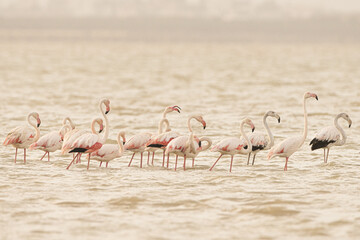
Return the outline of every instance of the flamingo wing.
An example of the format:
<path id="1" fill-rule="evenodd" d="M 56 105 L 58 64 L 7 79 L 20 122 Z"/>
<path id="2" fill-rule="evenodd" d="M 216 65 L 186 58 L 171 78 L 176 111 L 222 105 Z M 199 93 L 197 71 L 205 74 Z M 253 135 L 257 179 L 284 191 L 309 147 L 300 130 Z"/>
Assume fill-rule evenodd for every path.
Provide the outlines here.
<path id="1" fill-rule="evenodd" d="M 125 143 L 124 148 L 124 149 L 128 150 L 139 149 L 145 147 L 146 143 L 151 139 L 151 134 L 149 133 L 143 133 L 135 135 L 132 137 Z"/>
<path id="2" fill-rule="evenodd" d="M 312 139 L 310 143 L 311 147 L 311 150 L 315 150 L 321 148 L 327 147 L 329 144 L 334 143 L 340 139 L 340 134 L 338 130 L 334 126 L 330 126 L 322 129 L 314 136 L 316 137 Z"/>
<path id="3" fill-rule="evenodd" d="M 179 133 L 171 131 L 170 132 L 166 132 L 159 135 L 151 139 L 146 145 L 148 147 L 157 147 L 159 148 L 166 147 L 171 140 L 178 137 L 179 135 Z"/>
<path id="4" fill-rule="evenodd" d="M 275 156 L 284 156 L 288 157 L 291 156 L 294 152 L 298 150 L 300 145 L 302 142 L 302 138 L 301 136 L 298 136 L 294 137 L 288 138 L 277 144 L 273 146 L 270 150 L 268 154 L 268 159 L 270 159 L 274 157 Z"/>
<path id="5" fill-rule="evenodd" d="M 33 129 L 27 126 L 19 126 L 21 127 L 17 127 L 11 130 L 4 141 L 3 145 L 15 144 L 20 143 L 20 144 L 24 142 L 30 140 L 28 139 L 34 138 L 35 134 L 34 135 Z"/>
<path id="6" fill-rule="evenodd" d="M 30 147 L 30 149 L 36 149 L 49 150 L 53 151 L 57 150 L 61 148 L 62 140 L 60 135 L 58 131 L 53 131 L 39 138 L 37 142 L 33 143 Z"/>
<path id="7" fill-rule="evenodd" d="M 99 159 L 111 158 L 112 157 L 114 158 L 119 155 L 119 146 L 116 144 L 103 144 L 101 148 L 95 151 L 91 154 L 91 156 Z"/>
<path id="8" fill-rule="evenodd" d="M 224 139 L 215 145 L 211 148 L 211 151 L 216 152 L 216 151 L 227 152 L 231 152 L 235 151 L 240 150 L 243 148 L 243 144 L 240 139 L 241 138 L 234 137 L 230 137 Z"/>

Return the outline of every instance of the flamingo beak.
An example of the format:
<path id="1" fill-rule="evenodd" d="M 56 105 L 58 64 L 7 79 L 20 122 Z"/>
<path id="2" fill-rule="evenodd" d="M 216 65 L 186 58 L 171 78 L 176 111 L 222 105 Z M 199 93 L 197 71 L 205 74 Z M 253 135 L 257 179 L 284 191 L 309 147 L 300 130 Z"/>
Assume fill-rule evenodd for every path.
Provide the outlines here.
<path id="1" fill-rule="evenodd" d="M 123 145 L 125 145 L 125 143 L 127 142 L 123 141 Z"/>
<path id="2" fill-rule="evenodd" d="M 39 119 L 37 119 L 37 127 L 39 127 L 41 123 L 41 120 Z"/>
<path id="3" fill-rule="evenodd" d="M 179 114 L 181 109 L 179 106 L 173 106 L 172 108 L 173 110 L 178 112 Z"/>
<path id="4" fill-rule="evenodd" d="M 99 133 L 101 133 L 103 131 L 104 127 L 103 125 L 101 126 L 100 127 Z"/>
<path id="5" fill-rule="evenodd" d="M 206 122 L 204 121 L 202 121 L 203 127 L 203 129 L 206 129 Z"/>
<path id="6" fill-rule="evenodd" d="M 108 106 L 106 106 L 106 109 L 105 114 L 108 114 L 110 110 L 110 107 Z"/>
<path id="7" fill-rule="evenodd" d="M 281 119 L 280 121 L 280 116 L 278 119 L 278 123 L 280 123 Z"/>
<path id="8" fill-rule="evenodd" d="M 252 132 L 256 131 L 255 130 L 255 126 L 254 125 L 250 126 L 252 127 Z"/>
<path id="9" fill-rule="evenodd" d="M 315 94 L 315 99 L 318 100 L 318 96 L 316 95 Z"/>

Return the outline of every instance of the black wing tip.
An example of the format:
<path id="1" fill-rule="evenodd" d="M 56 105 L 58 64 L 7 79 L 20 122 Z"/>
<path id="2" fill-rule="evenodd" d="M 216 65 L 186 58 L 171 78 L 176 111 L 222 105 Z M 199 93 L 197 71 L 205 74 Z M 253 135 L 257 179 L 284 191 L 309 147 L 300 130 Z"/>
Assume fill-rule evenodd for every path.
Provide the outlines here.
<path id="1" fill-rule="evenodd" d="M 158 144 L 151 144 L 146 147 L 160 148 L 165 147 L 164 145 Z"/>
<path id="2" fill-rule="evenodd" d="M 330 144 L 335 142 L 334 140 L 330 140 L 328 141 L 324 140 L 320 140 L 316 138 L 312 139 L 312 140 L 309 145 L 311 145 L 311 150 L 313 151 L 317 149 L 325 148 L 326 147 Z"/>
<path id="3" fill-rule="evenodd" d="M 89 149 L 81 148 L 74 148 L 74 149 L 69 152 L 69 153 L 78 152 L 82 153 L 87 151 Z"/>

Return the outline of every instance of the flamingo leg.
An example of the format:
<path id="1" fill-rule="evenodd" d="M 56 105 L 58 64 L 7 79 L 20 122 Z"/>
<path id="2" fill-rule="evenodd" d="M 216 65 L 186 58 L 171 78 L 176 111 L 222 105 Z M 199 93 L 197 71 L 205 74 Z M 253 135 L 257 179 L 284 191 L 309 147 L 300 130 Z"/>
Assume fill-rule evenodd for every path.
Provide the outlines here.
<path id="1" fill-rule="evenodd" d="M 90 161 L 90 152 L 88 155 L 88 160 L 87 171 L 89 169 Z"/>
<path id="2" fill-rule="evenodd" d="M 220 154 L 220 155 L 213 165 L 209 170 L 209 171 L 213 171 L 212 170 L 222 156 L 222 154 Z"/>
<path id="3" fill-rule="evenodd" d="M 178 155 L 176 155 L 175 168 L 175 172 L 177 168 L 177 165 Z"/>
<path id="4" fill-rule="evenodd" d="M 79 154 L 78 152 L 74 157 L 72 161 L 70 163 L 66 169 L 68 170 L 70 166 L 71 166 L 75 159 L 75 157 L 76 159 Z"/>
<path id="5" fill-rule="evenodd" d="M 49 152 L 47 152 L 48 154 L 48 161 L 50 161 L 50 157 Z"/>
<path id="6" fill-rule="evenodd" d="M 103 166 L 102 165 L 102 161 L 100 161 L 100 163 L 99 167 Z"/>
<path id="7" fill-rule="evenodd" d="M 232 171 L 233 159 L 233 155 L 231 155 L 231 160 L 229 173 L 230 172 Z"/>
<path id="8" fill-rule="evenodd" d="M 134 152 L 130 161 L 128 165 L 128 167 L 130 167 L 135 154 L 135 152 Z"/>
<path id="9" fill-rule="evenodd" d="M 194 168 L 195 158 L 192 158 L 192 168 Z"/>
<path id="10" fill-rule="evenodd" d="M 254 165 L 256 154 L 254 154 L 253 158 L 252 165 Z"/>
<path id="11" fill-rule="evenodd" d="M 325 163 L 327 163 L 329 155 L 329 152 L 330 148 L 327 148 L 327 154 Z"/>
<path id="12" fill-rule="evenodd" d="M 184 163 L 183 166 L 185 172 L 186 169 L 186 155 L 184 155 Z"/>
<path id="13" fill-rule="evenodd" d="M 143 156 L 143 152 L 141 152 L 140 166 L 141 169 L 142 167 L 142 162 Z"/>
<path id="14" fill-rule="evenodd" d="M 45 156 L 47 153 L 46 151 L 42 157 L 41 157 L 40 161 L 42 161 L 42 160 Z"/>
<path id="15" fill-rule="evenodd" d="M 284 169 L 284 171 L 287 171 L 288 157 L 286 157 L 286 161 Z"/>
<path id="16" fill-rule="evenodd" d="M 326 149 L 324 147 L 324 163 L 326 163 Z"/>
<path id="17" fill-rule="evenodd" d="M 15 157 L 14 163 L 16 163 L 17 154 L 18 148 L 16 148 Z"/>
<path id="18" fill-rule="evenodd" d="M 163 160 L 162 167 L 164 167 L 165 157 L 165 151 L 163 151 Z M 168 169 L 168 164 L 167 167 Z"/>
<path id="19" fill-rule="evenodd" d="M 79 153 L 78 158 L 78 163 L 81 163 L 81 159 L 82 153 Z"/>
<path id="20" fill-rule="evenodd" d="M 108 167 L 108 163 L 110 162 L 106 162 L 106 169 Z"/>
<path id="21" fill-rule="evenodd" d="M 26 164 L 26 148 L 24 148 L 24 164 Z"/>
<path id="22" fill-rule="evenodd" d="M 148 152 L 148 154 L 147 165 L 149 165 L 150 156 L 150 152 Z"/>
<path id="23" fill-rule="evenodd" d="M 167 168 L 169 168 L 169 153 L 167 156 Z"/>
<path id="24" fill-rule="evenodd" d="M 154 156 L 155 152 L 153 152 L 152 156 L 152 160 L 151 164 L 153 167 L 154 163 Z M 163 164 L 164 164 L 164 163 L 163 162 Z"/>
<path id="25" fill-rule="evenodd" d="M 249 165 L 249 162 L 251 153 L 252 152 L 248 153 L 248 158 L 247 165 Z"/>

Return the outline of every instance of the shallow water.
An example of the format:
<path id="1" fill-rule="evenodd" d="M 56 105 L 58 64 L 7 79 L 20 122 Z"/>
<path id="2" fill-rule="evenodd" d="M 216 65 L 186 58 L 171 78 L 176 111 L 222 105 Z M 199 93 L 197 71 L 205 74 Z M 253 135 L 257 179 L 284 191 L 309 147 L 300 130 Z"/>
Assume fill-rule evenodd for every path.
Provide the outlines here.
<path id="1" fill-rule="evenodd" d="M 128 138 L 134 134 L 145 131 L 155 132 L 163 110 L 168 105 L 180 105 L 183 113 L 171 113 L 167 116 L 173 129 L 186 134 L 186 116 L 195 113 L 202 113 L 207 123 L 206 131 L 194 123 L 196 135 L 210 137 L 215 143 L 227 136 L 239 136 L 239 121 L 247 115 L 256 124 L 256 131 L 264 131 L 261 119 L 266 110 L 274 110 L 280 114 L 282 121 L 279 125 L 275 119 L 268 119 L 277 143 L 285 137 L 301 134 L 303 126 L 302 96 L 305 91 L 318 93 L 319 101 L 308 100 L 309 124 L 309 135 L 303 147 L 290 158 L 288 172 L 283 172 L 284 159 L 265 160 L 267 152 L 259 153 L 254 166 L 246 166 L 246 155 L 236 156 L 232 173 L 228 173 L 229 157 L 220 160 L 213 172 L 207 171 L 218 155 L 208 151 L 199 154 L 195 167 L 183 172 L 161 169 L 161 155 L 156 156 L 155 167 L 139 168 L 139 157 L 134 158 L 133 167 L 126 167 L 131 155 L 127 153 L 123 157 L 110 162 L 108 169 L 98 167 L 98 162 L 92 162 L 88 172 L 84 163 L 73 166 L 69 171 L 65 169 L 71 158 L 52 153 L 51 161 L 39 162 L 41 151 L 29 151 L 27 165 L 12 162 L 15 150 L 11 147 L 0 147 L 0 214 L 0 239 L 90 239 L 124 237 L 128 239 L 240 239 L 301 239 L 305 238 L 322 239 L 354 239 L 360 236 L 359 128 L 360 108 L 360 45 L 311 45 L 191 43 L 125 43 L 106 41 L 4 41 L 0 42 L 1 122 L 0 138 L 4 139 L 7 131 L 20 124 L 25 124 L 25 116 L 32 111 L 38 111 L 42 121 L 41 134 L 58 129 L 64 116 L 70 116 L 79 128 L 88 128 L 92 119 L 100 116 L 97 104 L 102 97 L 108 97 L 111 102 L 109 143 L 115 143 L 116 133 L 125 129 Z M 333 123 L 334 115 L 346 111 L 353 120 L 353 127 L 349 129 L 341 122 L 348 136 L 346 146 L 331 148 L 328 165 L 323 163 L 321 150 L 311 152 L 308 145 L 316 130 Z"/>

